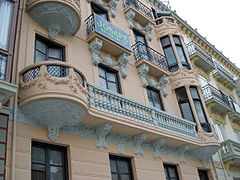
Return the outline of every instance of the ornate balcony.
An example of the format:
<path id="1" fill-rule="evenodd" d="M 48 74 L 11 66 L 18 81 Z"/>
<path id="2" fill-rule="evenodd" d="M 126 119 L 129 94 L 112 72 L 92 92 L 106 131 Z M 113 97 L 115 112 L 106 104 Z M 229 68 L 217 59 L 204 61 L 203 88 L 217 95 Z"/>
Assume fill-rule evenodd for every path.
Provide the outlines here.
<path id="1" fill-rule="evenodd" d="M 153 127 L 156 127 L 162 130 L 175 133 L 180 135 L 189 137 L 193 139 L 197 139 L 198 137 L 197 133 L 195 129 L 196 124 L 186 120 L 169 114 L 163 111 L 161 111 L 141 103 L 131 99 L 119 94 L 113 92 L 106 89 L 101 88 L 91 83 L 88 83 L 89 103 L 90 107 L 101 111 L 115 115 L 124 118 L 130 119 L 138 123 L 149 125 Z"/>
<path id="2" fill-rule="evenodd" d="M 212 57 L 207 53 L 199 46 L 193 42 L 189 42 L 186 46 L 189 56 L 191 60 L 195 65 L 199 67 L 204 71 L 207 73 L 209 73 L 216 68 L 215 67 Z"/>
<path id="3" fill-rule="evenodd" d="M 130 10 L 134 11 L 135 15 L 133 19 L 137 22 L 139 22 L 142 26 L 146 26 L 149 23 L 154 24 L 154 20 L 152 12 L 152 10 L 139 1 L 137 0 L 123 0 L 123 1 L 122 5 L 124 9 L 124 13 L 127 14 Z"/>
<path id="4" fill-rule="evenodd" d="M 80 27 L 81 21 L 81 19 L 80 0 L 51 0 L 53 1 L 45 0 L 27 0 L 27 10 L 32 18 L 39 24 L 48 30 L 50 39 L 55 39 L 58 34 L 66 36 L 70 36 L 76 33 Z"/>
<path id="5" fill-rule="evenodd" d="M 240 79 L 237 79 L 235 82 L 237 83 L 236 92 L 240 99 Z"/>
<path id="6" fill-rule="evenodd" d="M 169 75 L 167 62 L 166 57 L 160 54 L 160 53 L 146 45 L 141 42 L 138 42 L 132 46 L 133 52 L 134 57 L 136 62 L 136 67 L 138 67 L 142 65 L 143 64 L 147 64 L 149 67 L 149 74 L 151 74 L 153 76 L 159 76 L 163 74 L 165 74 Z"/>
<path id="7" fill-rule="evenodd" d="M 235 142 L 229 139 L 221 143 L 222 148 L 221 149 L 222 159 L 224 163 L 231 162 L 231 165 L 237 167 L 239 167 L 240 165 L 240 143 Z"/>
<path id="8" fill-rule="evenodd" d="M 23 69 L 20 73 L 19 103 L 19 114 L 22 116 L 18 119 L 26 119 L 30 120 L 35 124 L 40 125 L 48 129 L 48 134 L 49 138 L 53 141 L 57 138 L 59 130 L 63 127 L 70 127 L 80 123 L 85 116 L 88 101 L 87 96 L 86 79 L 78 69 L 64 62 L 52 61 L 45 61 L 33 64 Z"/>
<path id="9" fill-rule="evenodd" d="M 216 68 L 213 72 L 213 76 L 217 79 L 217 81 L 221 82 L 224 86 L 230 89 L 233 89 L 237 87 L 237 85 L 234 79 L 234 76 L 227 71 L 220 65 L 218 63 L 214 63 L 216 64 Z"/>
<path id="10" fill-rule="evenodd" d="M 225 113 L 230 111 L 231 113 L 232 109 L 230 103 L 227 96 L 224 94 L 222 92 L 211 85 L 207 85 L 203 87 L 202 86 L 202 91 L 205 102 L 207 106 L 210 105 L 212 110 L 221 114 Z"/>

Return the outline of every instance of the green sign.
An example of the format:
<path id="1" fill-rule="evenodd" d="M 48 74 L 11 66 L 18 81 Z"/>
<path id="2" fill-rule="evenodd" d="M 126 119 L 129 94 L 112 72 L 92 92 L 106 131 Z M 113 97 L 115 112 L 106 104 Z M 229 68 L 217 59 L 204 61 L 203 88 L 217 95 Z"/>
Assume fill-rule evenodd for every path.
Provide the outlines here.
<path id="1" fill-rule="evenodd" d="M 129 35 L 125 32 L 116 27 L 106 20 L 100 17 L 99 15 L 95 14 L 94 13 L 95 31 L 98 33 L 109 39 L 114 42 L 125 48 L 130 51 L 131 51 L 131 47 L 130 42 Z"/>

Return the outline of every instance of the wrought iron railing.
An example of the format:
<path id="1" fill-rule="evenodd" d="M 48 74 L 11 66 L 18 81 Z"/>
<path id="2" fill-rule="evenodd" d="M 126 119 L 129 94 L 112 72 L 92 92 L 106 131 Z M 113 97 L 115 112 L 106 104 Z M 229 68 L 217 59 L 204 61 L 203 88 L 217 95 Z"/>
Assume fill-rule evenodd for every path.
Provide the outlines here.
<path id="1" fill-rule="evenodd" d="M 90 35 L 95 29 L 95 27 L 94 14 L 91 14 L 85 21 L 87 35 Z"/>
<path id="2" fill-rule="evenodd" d="M 195 43 L 191 41 L 192 42 L 189 42 L 186 46 L 187 50 L 189 54 L 189 56 L 190 56 L 196 52 L 200 53 L 205 59 L 206 60 L 211 64 L 214 65 L 214 63 L 211 55 L 210 55 L 206 52 L 199 46 Z"/>
<path id="3" fill-rule="evenodd" d="M 202 86 L 202 90 L 203 96 L 205 100 L 210 100 L 208 99 L 214 98 L 221 102 L 221 103 L 225 105 L 231 109 L 231 106 L 227 96 L 222 92 L 211 85 L 207 85 L 203 87 Z"/>
<path id="4" fill-rule="evenodd" d="M 28 83 L 37 77 L 38 72 L 40 71 L 40 67 L 38 66 L 39 67 L 35 67 L 23 73 L 22 78 L 22 80 L 24 83 Z"/>
<path id="5" fill-rule="evenodd" d="M 123 4 L 123 8 L 126 8 L 131 5 L 132 6 L 137 10 L 149 18 L 149 19 L 154 20 L 152 12 L 152 10 L 139 1 L 137 0 L 121 0 L 123 1 L 122 6 Z"/>
<path id="6" fill-rule="evenodd" d="M 164 17 L 160 17 L 156 19 L 155 20 L 156 25 L 159 25 L 165 23 L 163 22 L 167 23 L 170 23 L 175 24 L 176 22 L 174 18 L 169 16 L 162 16 Z"/>
<path id="7" fill-rule="evenodd" d="M 89 82 L 88 87 L 89 103 L 90 107 L 98 109 L 105 112 L 111 113 L 115 115 L 136 121 L 145 124 L 176 133 L 196 139 L 198 136 L 196 130 L 195 131 L 196 124 L 194 123 L 169 114 L 165 112 L 146 105 L 131 99 L 122 95 L 106 89 L 97 86 Z"/>
<path id="8" fill-rule="evenodd" d="M 232 75 L 221 66 L 220 64 L 216 63 L 215 62 L 217 70 L 225 76 L 231 81 L 234 83 L 235 83 L 234 76 Z"/>
<path id="9" fill-rule="evenodd" d="M 166 57 L 162 55 L 158 52 L 155 50 L 151 48 L 145 44 L 139 41 L 132 46 L 133 53 L 136 61 L 136 62 L 144 58 L 149 61 L 162 68 L 168 70 L 168 66 L 167 62 Z"/>
<path id="10" fill-rule="evenodd" d="M 223 162 L 230 160 L 236 159 L 240 160 L 240 143 L 235 142 L 229 139 L 221 143 L 221 151 Z"/>

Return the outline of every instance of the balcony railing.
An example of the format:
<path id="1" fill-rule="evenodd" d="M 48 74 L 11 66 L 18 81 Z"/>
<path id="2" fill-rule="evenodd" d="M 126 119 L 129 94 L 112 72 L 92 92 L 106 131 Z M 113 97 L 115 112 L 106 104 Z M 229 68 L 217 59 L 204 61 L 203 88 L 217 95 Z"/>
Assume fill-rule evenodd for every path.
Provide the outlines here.
<path id="1" fill-rule="evenodd" d="M 162 55 L 158 52 L 151 48 L 145 44 L 141 42 L 138 42 L 132 46 L 133 52 L 136 62 L 142 59 L 143 58 L 166 70 L 168 70 L 168 66 L 167 62 L 166 57 Z"/>
<path id="2" fill-rule="evenodd" d="M 203 56 L 210 64 L 214 65 L 214 63 L 212 57 L 213 56 L 211 56 L 207 53 L 199 46 L 193 42 L 189 42 L 186 46 L 187 50 L 189 54 L 189 56 L 190 56 L 196 52 L 197 52 Z"/>
<path id="3" fill-rule="evenodd" d="M 170 23 L 175 24 L 176 22 L 174 18 L 169 16 L 165 17 L 167 16 L 162 16 L 164 17 L 160 17 L 155 20 L 156 25 L 160 25 L 164 23 L 165 22 L 166 23 Z"/>
<path id="4" fill-rule="evenodd" d="M 234 83 L 235 83 L 234 76 L 232 75 L 227 71 L 220 65 L 217 63 L 216 62 L 216 67 L 218 71 L 228 78 L 228 79 Z"/>
<path id="5" fill-rule="evenodd" d="M 213 98 L 217 99 L 219 101 L 223 104 L 225 105 L 231 109 L 231 106 L 227 96 L 224 94 L 222 92 L 211 85 L 207 85 L 203 87 L 202 86 L 202 90 L 203 96 L 205 100 L 205 101 L 210 99 Z"/>
<path id="6" fill-rule="evenodd" d="M 196 139 L 199 138 L 195 129 L 196 124 L 194 123 L 169 114 L 165 112 L 151 107 L 131 99 L 119 94 L 113 92 L 109 90 L 101 88 L 91 83 L 88 83 L 89 103 L 90 107 L 98 109 L 102 111 L 110 113 L 148 125 L 157 127 L 164 130 L 170 131 L 176 133 Z"/>
<path id="7" fill-rule="evenodd" d="M 90 35 L 93 31 L 94 33 L 95 27 L 94 14 L 91 14 L 85 21 L 87 35 Z"/>
<path id="8" fill-rule="evenodd" d="M 123 0 L 123 8 L 126 8 L 131 5 L 132 6 L 138 11 L 145 15 L 147 17 L 152 20 L 154 20 L 152 12 L 152 10 L 139 1 L 137 0 Z"/>
<path id="9" fill-rule="evenodd" d="M 221 143 L 222 149 L 221 147 L 221 151 L 223 162 L 225 162 L 229 160 L 238 160 L 239 162 L 240 158 L 240 143 L 235 142 L 229 139 Z"/>

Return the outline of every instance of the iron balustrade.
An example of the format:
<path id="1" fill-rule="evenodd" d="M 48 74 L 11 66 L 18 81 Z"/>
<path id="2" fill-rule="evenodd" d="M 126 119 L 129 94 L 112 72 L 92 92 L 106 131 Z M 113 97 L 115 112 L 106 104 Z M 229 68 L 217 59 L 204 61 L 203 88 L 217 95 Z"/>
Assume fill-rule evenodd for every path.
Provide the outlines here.
<path id="1" fill-rule="evenodd" d="M 168 70 L 168 64 L 165 56 L 161 55 L 160 53 L 155 50 L 151 48 L 145 44 L 139 41 L 138 40 L 132 47 L 133 52 L 136 62 L 142 59 L 143 58 L 166 70 Z"/>
<path id="2" fill-rule="evenodd" d="M 22 81 L 25 83 L 28 83 L 37 77 L 39 70 L 40 72 L 40 67 L 35 67 L 23 73 L 22 77 Z"/>
<path id="3" fill-rule="evenodd" d="M 189 56 L 190 56 L 196 52 L 200 53 L 210 64 L 214 65 L 214 63 L 211 55 L 210 55 L 206 52 L 199 46 L 193 42 L 192 41 L 190 42 L 186 45 L 187 50 L 189 54 Z"/>
<path id="4" fill-rule="evenodd" d="M 90 82 L 88 82 L 88 88 L 89 104 L 91 108 L 95 108 L 102 111 L 113 114 L 118 116 L 136 121 L 140 123 L 146 124 L 152 126 L 158 127 L 158 128 L 169 131 L 196 139 L 198 138 L 196 130 L 196 124 L 187 120 L 180 118 L 157 109 L 141 103 L 107 89 L 101 88 Z"/>
<path id="5" fill-rule="evenodd" d="M 216 65 L 217 70 L 220 72 L 229 79 L 233 82 L 235 83 L 234 76 L 232 75 L 227 71 L 220 65 L 217 63 L 215 63 Z"/>
<path id="6" fill-rule="evenodd" d="M 152 12 L 152 10 L 139 1 L 137 0 L 121 0 L 123 1 L 122 6 L 123 4 L 123 8 L 126 8 L 130 6 L 130 5 L 134 7 L 137 10 L 143 14 L 147 17 L 152 20 L 154 20 Z"/>
<path id="7" fill-rule="evenodd" d="M 93 31 L 94 33 L 95 27 L 94 14 L 91 14 L 85 21 L 87 35 L 89 36 Z"/>
<path id="8" fill-rule="evenodd" d="M 205 101 L 210 99 L 213 98 L 217 99 L 219 101 L 223 104 L 225 105 L 231 109 L 231 106 L 227 96 L 224 94 L 222 92 L 211 85 L 207 85 L 203 87 L 202 86 L 202 90 L 203 96 L 205 100 Z"/>

